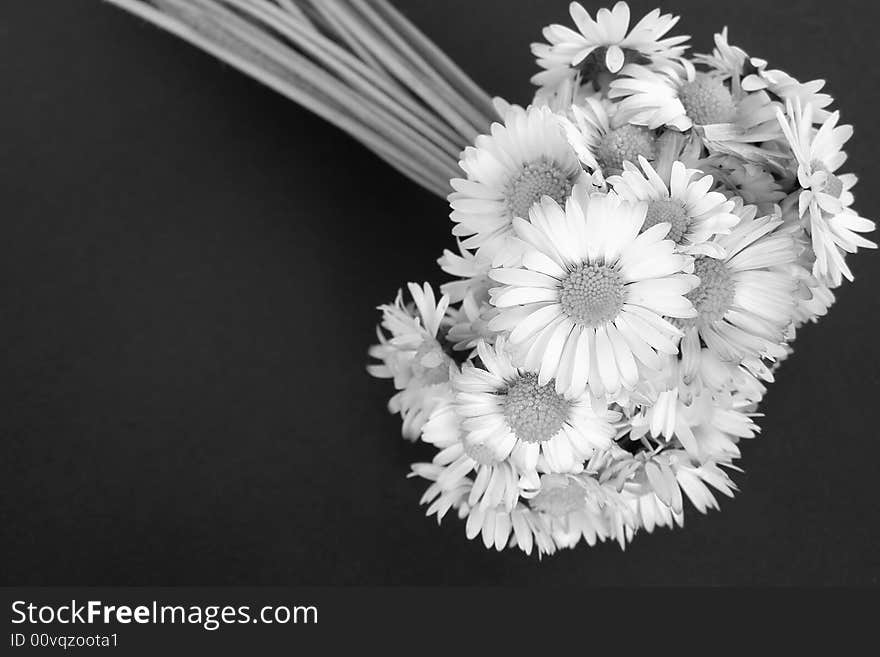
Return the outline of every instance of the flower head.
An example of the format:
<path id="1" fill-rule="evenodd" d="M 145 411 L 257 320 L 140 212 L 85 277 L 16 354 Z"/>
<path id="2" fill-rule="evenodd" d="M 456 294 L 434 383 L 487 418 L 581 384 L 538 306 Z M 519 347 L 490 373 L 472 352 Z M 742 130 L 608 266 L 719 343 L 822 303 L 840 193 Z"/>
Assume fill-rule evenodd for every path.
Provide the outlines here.
<path id="1" fill-rule="evenodd" d="M 494 123 L 489 134 L 477 137 L 475 146 L 465 149 L 460 165 L 467 175 L 466 179 L 457 178 L 450 181 L 455 191 L 448 196 L 452 209 L 451 218 L 456 223 L 452 234 L 463 238 L 462 245 L 466 248 L 478 248 L 493 254 L 503 244 L 504 238 L 512 233 L 512 222 L 516 217 L 527 218 L 532 205 L 546 195 L 563 204 L 575 184 L 585 176 L 582 166 L 567 140 L 557 117 L 546 107 L 523 108 L 511 106 L 502 124 Z"/>
<path id="2" fill-rule="evenodd" d="M 797 282 L 790 274 L 786 267 L 798 258 L 798 247 L 791 235 L 779 230 L 783 221 L 773 215 L 755 219 L 756 207 L 739 205 L 737 209 L 742 221 L 728 234 L 716 237 L 714 242 L 725 254 L 720 258 L 700 256 L 695 259 L 694 272 L 700 279 L 699 285 L 687 295 L 696 309 L 696 317 L 676 321 L 685 331 L 685 340 L 695 340 L 696 336 L 723 360 L 738 363 L 749 357 L 760 358 L 769 354 L 785 340 L 787 329 L 794 317 Z"/>
<path id="3" fill-rule="evenodd" d="M 432 288 L 427 283 L 422 287 L 410 282 L 408 288 L 414 301 L 412 305 L 404 304 L 400 290 L 393 304 L 379 306 L 383 316 L 381 325 L 377 329 L 378 344 L 370 348 L 369 355 L 382 363 L 367 366 L 368 372 L 376 378 L 391 378 L 398 392 L 389 400 L 389 411 L 402 414 L 404 436 L 413 440 L 417 439 L 430 411 L 448 392 L 449 370 L 453 363 L 438 340 L 438 333 L 449 303 L 448 297 L 444 296 L 437 302 Z"/>
<path id="4" fill-rule="evenodd" d="M 699 281 L 684 271 L 690 266 L 690 257 L 675 253 L 675 243 L 665 238 L 671 226 L 665 222 L 642 232 L 647 205 L 625 202 L 615 195 L 576 195 L 563 208 L 547 197 L 531 212 L 531 223 L 519 219 L 514 223 L 519 237 L 528 246 L 520 267 L 493 269 L 489 275 L 503 286 L 492 291 L 491 303 L 502 311 L 489 323 L 492 329 L 510 331 L 509 339 L 524 367 L 537 372 L 540 386 L 554 379 L 557 392 L 579 394 L 589 385 L 596 395 L 633 388 L 639 379 L 637 361 L 654 368 L 659 366 L 658 352 L 675 353 L 678 330 L 662 316 L 682 318 L 696 316 L 692 304 L 684 297 Z"/>
<path id="5" fill-rule="evenodd" d="M 659 9 L 653 10 L 630 29 L 630 9 L 625 2 L 617 2 L 612 10 L 600 8 L 594 20 L 580 3 L 574 1 L 570 6 L 570 14 L 578 31 L 556 24 L 545 27 L 543 34 L 548 43 L 534 43 L 532 49 L 539 65 L 545 70 L 532 77 L 533 84 L 546 88 L 553 88 L 573 78 L 598 83 L 604 75 L 615 75 L 629 62 L 658 62 L 683 56 L 687 46 L 683 45 L 690 37 L 682 36 L 662 38 L 679 20 L 677 16 L 661 14 Z"/>
<path id="6" fill-rule="evenodd" d="M 546 472 L 578 472 L 594 450 L 607 447 L 614 434 L 612 423 L 617 416 L 584 391 L 578 395 L 558 393 L 553 383 L 539 383 L 537 374 L 527 369 L 515 367 L 506 351 L 506 341 L 501 337 L 493 347 L 480 341 L 477 351 L 481 365 L 465 364 L 452 381 L 457 411 L 462 418 L 463 442 L 470 450 L 477 450 L 489 459 L 500 461 L 510 458 L 520 471 L 528 475 L 539 469 Z"/>
<path id="7" fill-rule="evenodd" d="M 692 254 L 705 253 L 711 248 L 708 242 L 715 235 L 726 234 L 739 222 L 739 218 L 731 212 L 735 204 L 719 192 L 709 191 L 714 184 L 714 178 L 697 170 L 687 169 L 683 163 L 677 161 L 672 164 L 669 183 L 664 182 L 652 166 L 644 158 L 640 158 L 641 169 L 628 162 L 624 164 L 624 172 L 619 176 L 610 178 L 608 182 L 617 194 L 626 201 L 647 203 L 646 217 L 642 231 L 660 223 L 670 223 L 670 229 L 667 238 L 672 240 L 683 250 Z"/>
<path id="8" fill-rule="evenodd" d="M 853 174 L 836 175 L 838 170 L 847 159 L 842 147 L 852 136 L 852 125 L 838 126 L 839 112 L 832 113 L 817 131 L 814 127 L 812 104 L 803 105 L 797 100 L 787 103 L 786 115 L 777 109 L 777 116 L 795 161 L 797 180 L 801 190 L 797 195 L 798 215 L 806 218 L 815 257 L 812 273 L 823 282 L 835 286 L 840 285 L 843 276 L 853 281 L 853 274 L 845 261 L 844 253 L 854 253 L 859 248 L 876 248 L 876 244 L 859 234 L 875 230 L 874 222 L 861 217 L 849 208 L 854 199 L 850 191 L 857 181 Z"/>

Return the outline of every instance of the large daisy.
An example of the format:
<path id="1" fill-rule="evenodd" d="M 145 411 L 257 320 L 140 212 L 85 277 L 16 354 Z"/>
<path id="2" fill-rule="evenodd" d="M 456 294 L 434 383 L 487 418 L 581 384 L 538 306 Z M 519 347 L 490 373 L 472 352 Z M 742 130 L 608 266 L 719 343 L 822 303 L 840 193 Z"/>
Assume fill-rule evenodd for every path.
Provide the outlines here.
<path id="1" fill-rule="evenodd" d="M 671 226 L 665 222 L 640 233 L 645 220 L 646 204 L 626 203 L 613 193 L 606 195 L 574 195 L 564 209 L 548 197 L 532 210 L 530 223 L 520 219 L 515 222 L 517 234 L 528 247 L 519 267 L 493 269 L 489 275 L 504 286 L 492 290 L 492 303 L 502 311 L 490 321 L 490 328 L 510 331 L 509 339 L 525 368 L 538 372 L 538 384 L 544 385 L 554 379 L 557 392 L 579 395 L 589 385 L 597 395 L 633 388 L 639 380 L 637 361 L 655 369 L 661 365 L 656 352 L 676 353 L 675 338 L 681 333 L 662 316 L 685 318 L 697 315 L 685 296 L 699 281 L 684 271 L 691 265 L 690 257 L 676 253 L 674 241 L 664 239 Z"/>
<path id="2" fill-rule="evenodd" d="M 715 182 L 711 175 L 703 175 L 701 171 L 687 168 L 679 160 L 672 164 L 669 185 L 665 183 L 647 160 L 639 158 L 641 169 L 629 162 L 624 162 L 624 172 L 607 180 L 615 191 L 623 200 L 647 203 L 647 213 L 642 232 L 660 223 L 670 223 L 670 229 L 667 238 L 675 242 L 683 251 L 694 254 L 717 253 L 708 242 L 715 235 L 726 234 L 739 222 L 739 218 L 731 212 L 735 204 L 719 192 L 709 191 Z"/>
<path id="3" fill-rule="evenodd" d="M 840 285 L 843 276 L 852 281 L 853 276 L 844 259 L 844 252 L 854 253 L 859 248 L 876 248 L 876 244 L 858 234 L 875 230 L 874 222 L 861 217 L 849 208 L 854 199 L 850 190 L 858 179 L 852 174 L 839 175 L 835 173 L 847 159 L 842 147 L 852 135 L 854 129 L 848 125 L 838 126 L 839 112 L 833 112 L 817 131 L 814 126 L 812 105 L 802 106 L 798 99 L 787 103 L 787 116 L 777 109 L 778 119 L 795 159 L 797 179 L 801 189 L 798 195 L 798 214 L 806 219 L 816 260 L 813 266 L 813 274 L 822 281 L 834 286 Z"/>
<path id="4" fill-rule="evenodd" d="M 546 107 L 523 108 L 511 105 L 504 119 L 504 124 L 493 123 L 489 135 L 479 135 L 473 147 L 466 148 L 459 164 L 467 175 L 466 179 L 457 178 L 450 181 L 454 191 L 448 197 L 452 210 L 450 217 L 456 223 L 452 234 L 463 238 L 462 245 L 467 248 L 479 248 L 492 254 L 503 242 L 503 238 L 511 233 L 511 221 L 517 217 L 526 218 L 532 205 L 543 196 L 549 196 L 562 204 L 569 195 L 574 185 L 587 176 L 568 142 L 557 117 Z"/>
<path id="5" fill-rule="evenodd" d="M 630 11 L 626 2 L 619 2 L 611 9 L 598 9 L 595 21 L 580 3 L 574 2 L 570 4 L 570 14 L 578 31 L 558 24 L 551 25 L 542 30 L 547 43 L 532 43 L 532 52 L 537 58 L 537 63 L 545 70 L 532 77 L 533 84 L 546 88 L 553 88 L 576 77 L 586 82 L 601 83 L 601 77 L 618 73 L 627 62 L 648 62 L 682 57 L 687 47 L 683 43 L 688 40 L 688 36 L 662 38 L 680 19 L 670 14 L 661 14 L 659 9 L 653 10 L 630 29 Z"/>
<path id="6" fill-rule="evenodd" d="M 797 260 L 799 250 L 793 236 L 779 229 L 783 224 L 781 219 L 772 215 L 755 219 L 756 207 L 739 205 L 735 209 L 741 220 L 729 235 L 716 236 L 715 241 L 725 254 L 723 258 L 700 256 L 695 259 L 694 271 L 700 280 L 699 286 L 687 295 L 696 309 L 697 317 L 676 321 L 685 331 L 684 341 L 692 342 L 699 339 L 723 360 L 738 363 L 749 357 L 758 358 L 772 354 L 785 339 L 786 331 L 794 318 L 798 281 L 788 272 L 788 266 Z"/>
<path id="7" fill-rule="evenodd" d="M 583 467 L 583 463 L 595 450 L 607 447 L 615 433 L 612 423 L 618 416 L 585 392 L 575 395 L 558 393 L 551 382 L 539 383 L 536 372 L 514 366 L 506 349 L 505 339 L 501 338 L 493 347 L 481 341 L 476 348 L 482 366 L 465 364 L 452 381 L 457 411 L 462 418 L 463 442 L 473 454 L 479 454 L 484 461 L 510 459 L 527 477 L 538 470 L 553 472 L 579 472 Z"/>

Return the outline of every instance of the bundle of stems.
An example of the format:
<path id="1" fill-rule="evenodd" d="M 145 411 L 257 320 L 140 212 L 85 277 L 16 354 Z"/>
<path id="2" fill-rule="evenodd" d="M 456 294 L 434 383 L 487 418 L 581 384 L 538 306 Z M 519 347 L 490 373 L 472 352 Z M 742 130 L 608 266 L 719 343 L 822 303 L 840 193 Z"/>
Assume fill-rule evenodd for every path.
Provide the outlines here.
<path id="1" fill-rule="evenodd" d="M 457 164 L 462 148 L 487 129 L 495 115 L 490 97 L 387 0 L 105 0 L 185 40 L 298 103 L 350 134 L 402 173 L 437 195 L 444 196 L 449 192 L 449 179 L 459 175 Z"/>

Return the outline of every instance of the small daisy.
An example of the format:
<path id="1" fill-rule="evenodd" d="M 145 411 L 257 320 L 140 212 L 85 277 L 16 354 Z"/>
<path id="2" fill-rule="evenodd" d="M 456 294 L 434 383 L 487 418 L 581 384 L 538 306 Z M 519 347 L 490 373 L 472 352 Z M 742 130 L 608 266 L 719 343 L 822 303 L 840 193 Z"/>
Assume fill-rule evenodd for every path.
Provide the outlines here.
<path id="1" fill-rule="evenodd" d="M 675 253 L 675 243 L 665 239 L 670 224 L 660 224 L 640 233 L 645 219 L 646 205 L 628 203 L 613 194 L 572 197 L 564 209 L 548 198 L 532 210 L 531 223 L 518 219 L 515 224 L 518 235 L 530 247 L 518 268 L 495 268 L 489 275 L 504 286 L 491 291 L 493 305 L 502 311 L 489 324 L 491 329 L 510 331 L 509 339 L 527 369 L 538 372 L 538 383 L 543 386 L 555 378 L 557 392 L 579 395 L 589 386 L 597 396 L 633 388 L 639 380 L 637 361 L 656 369 L 660 363 L 656 352 L 677 353 L 674 338 L 681 333 L 662 316 L 684 318 L 696 316 L 691 303 L 684 297 L 699 281 L 684 271 L 691 265 L 690 257 Z"/>
<path id="2" fill-rule="evenodd" d="M 742 398 L 728 394 L 716 394 L 706 391 L 689 398 L 682 397 L 680 388 L 673 388 L 660 394 L 657 401 L 653 406 L 646 408 L 632 418 L 631 439 L 636 440 L 648 434 L 655 439 L 663 437 L 668 443 L 674 440 L 689 454 L 700 461 L 713 460 L 730 460 L 741 456 L 737 444 L 742 438 L 753 438 L 759 429 L 750 416 L 741 409 L 749 403 Z"/>
<path id="3" fill-rule="evenodd" d="M 844 252 L 855 253 L 858 248 L 876 248 L 876 244 L 858 234 L 875 230 L 874 222 L 861 217 L 849 208 L 853 201 L 851 190 L 857 179 L 853 174 L 835 175 L 847 158 L 842 148 L 852 135 L 852 125 L 838 126 L 839 112 L 833 112 L 817 131 L 813 127 L 813 109 L 811 105 L 801 106 L 799 100 L 787 103 L 787 116 L 777 109 L 778 120 L 797 164 L 797 179 L 802 191 L 798 195 L 798 215 L 808 219 L 807 227 L 812 239 L 812 248 L 816 257 L 812 273 L 823 282 L 836 287 L 842 282 L 842 276 L 852 281 L 854 276 L 844 260 Z"/>
<path id="4" fill-rule="evenodd" d="M 390 378 L 399 392 L 392 397 L 388 405 L 391 412 L 400 414 L 403 419 L 403 436 L 416 441 L 427 417 L 434 405 L 447 394 L 450 368 L 454 363 L 436 339 L 450 300 L 445 295 L 437 302 L 432 288 L 426 283 L 423 288 L 409 282 L 408 287 L 414 301 L 414 306 L 404 304 L 401 290 L 393 303 L 380 306 L 383 316 L 381 326 L 376 328 L 379 344 L 370 347 L 369 355 L 382 363 L 367 366 L 368 372 L 378 378 Z M 382 329 L 390 333 L 389 338 Z"/>
<path id="5" fill-rule="evenodd" d="M 609 484 L 613 482 L 620 489 L 638 498 L 644 495 L 654 494 L 662 505 L 668 508 L 675 514 L 680 516 L 683 511 L 683 499 L 675 477 L 674 465 L 670 458 L 672 450 L 658 451 L 654 450 L 641 452 L 633 455 L 620 449 L 614 459 L 601 471 L 600 481 Z"/>
<path id="6" fill-rule="evenodd" d="M 498 461 L 509 458 L 528 478 L 536 469 L 553 472 L 580 472 L 584 462 L 594 451 L 608 446 L 615 432 L 611 423 L 617 419 L 617 415 L 603 407 L 586 392 L 579 395 L 559 394 L 550 383 L 539 383 L 535 372 L 515 367 L 506 351 L 504 339 L 499 339 L 494 347 L 480 341 L 476 347 L 482 367 L 466 364 L 452 382 L 458 414 L 462 417 L 463 441 L 473 452 Z"/>
<path id="7" fill-rule="evenodd" d="M 785 268 L 799 257 L 797 246 L 791 235 L 778 230 L 783 221 L 774 215 L 755 219 L 756 207 L 739 205 L 735 210 L 742 219 L 730 234 L 716 237 L 715 241 L 725 254 L 723 258 L 700 256 L 695 259 L 694 272 L 700 279 L 700 285 L 687 295 L 696 309 L 697 317 L 676 321 L 685 331 L 685 340 L 700 340 L 723 360 L 738 363 L 748 357 L 763 357 L 784 341 L 787 328 L 793 320 L 797 282 Z"/>
<path id="8" fill-rule="evenodd" d="M 657 142 L 654 132 L 645 127 L 626 123 L 616 126 L 612 119 L 613 104 L 593 98 L 587 98 L 582 106 L 572 106 L 571 111 L 571 119 L 565 118 L 561 120 L 569 140 L 580 160 L 590 171 L 599 174 L 598 183 L 602 181 L 605 176 L 619 173 L 626 161 L 635 162 L 638 157 L 644 157 L 650 161 L 655 158 L 657 150 Z"/>
<path id="9" fill-rule="evenodd" d="M 555 543 L 559 548 L 573 548 L 583 539 L 590 547 L 613 536 L 613 526 L 610 520 L 615 511 L 625 511 L 625 504 L 617 490 L 599 483 L 596 478 L 588 474 L 574 475 L 546 474 L 541 477 L 540 489 L 528 499 L 528 507 L 544 518 Z"/>
<path id="10" fill-rule="evenodd" d="M 493 123 L 490 135 L 479 135 L 473 147 L 466 148 L 459 164 L 467 175 L 466 179 L 457 178 L 450 181 L 454 191 L 448 197 L 452 210 L 450 217 L 456 223 L 452 234 L 465 238 L 462 242 L 464 248 L 485 250 L 491 256 L 511 230 L 512 220 L 517 217 L 526 218 L 532 205 L 546 195 L 562 203 L 570 194 L 574 185 L 587 176 L 567 140 L 557 118 L 548 107 L 523 108 L 512 105 L 505 116 L 504 124 Z"/>
<path id="11" fill-rule="evenodd" d="M 662 38 L 680 19 L 670 14 L 661 14 L 659 9 L 654 9 L 629 30 L 630 10 L 626 2 L 618 2 L 612 10 L 600 9 L 594 21 L 581 3 L 573 2 L 570 6 L 570 14 L 578 31 L 556 24 L 546 27 L 542 33 L 548 43 L 532 43 L 532 51 L 543 71 L 533 76 L 532 83 L 543 88 L 554 88 L 573 79 L 601 84 L 602 78 L 619 73 L 626 62 L 648 63 L 682 57 L 687 47 L 683 43 L 688 40 L 688 36 Z"/>
<path id="12" fill-rule="evenodd" d="M 729 44 L 727 26 L 721 32 L 714 35 L 715 48 L 711 54 L 694 54 L 694 62 L 704 65 L 717 72 L 721 80 L 730 80 L 733 90 L 740 89 L 743 70 L 749 56 L 743 49 Z"/>
<path id="13" fill-rule="evenodd" d="M 671 224 L 667 238 L 673 241 L 685 252 L 693 254 L 717 254 L 717 249 L 707 243 L 714 235 L 727 234 L 739 222 L 739 218 L 731 212 L 735 204 L 719 192 L 709 191 L 714 184 L 714 179 L 698 170 L 687 169 L 683 163 L 677 161 L 672 164 L 669 185 L 665 183 L 646 159 L 640 158 L 641 172 L 638 167 L 628 162 L 624 163 L 624 170 L 621 175 L 610 178 L 608 182 L 617 194 L 626 201 L 647 203 L 647 212 L 642 231 L 664 222 Z"/>
<path id="14" fill-rule="evenodd" d="M 467 539 L 472 540 L 480 536 L 485 546 L 500 551 L 507 547 L 517 546 L 529 556 L 536 547 L 539 557 L 556 552 L 556 546 L 550 533 L 550 528 L 545 519 L 521 502 L 509 511 L 502 506 L 494 507 L 471 506 L 468 501 L 474 482 L 465 475 L 455 482 L 447 482 L 442 487 L 437 481 L 446 469 L 434 463 L 417 463 L 412 466 L 411 477 L 417 476 L 433 482 L 422 496 L 420 504 L 428 506 L 426 516 L 436 515 L 439 524 L 451 509 L 455 509 L 459 518 L 464 520 Z"/>
<path id="15" fill-rule="evenodd" d="M 469 506 L 478 506 L 484 510 L 502 505 L 507 511 L 511 511 L 519 499 L 521 489 L 536 489 L 539 485 L 537 474 L 530 480 L 520 475 L 510 462 L 500 459 L 487 447 L 469 441 L 462 428 L 462 419 L 452 402 L 438 405 L 432 412 L 422 431 L 422 440 L 435 446 L 439 451 L 432 461 L 444 469 L 437 475 L 436 482 L 442 489 L 455 488 L 463 477 L 476 473 L 467 498 Z"/>
<path id="16" fill-rule="evenodd" d="M 783 101 L 799 102 L 804 106 L 808 104 L 813 107 L 813 120 L 819 123 L 823 123 L 832 115 L 826 108 L 835 102 L 831 95 L 821 92 L 825 85 L 825 80 L 815 80 L 802 83 L 785 72 L 777 69 L 767 70 L 768 63 L 763 59 L 751 57 L 749 63 L 754 72 L 745 76 L 742 81 L 742 88 L 748 92 L 765 90 Z"/>
<path id="17" fill-rule="evenodd" d="M 665 126 L 684 132 L 694 127 L 711 153 L 729 153 L 756 162 L 776 162 L 779 156 L 759 144 L 779 138 L 780 134 L 775 118 L 775 106 L 765 92 L 746 93 L 741 90 L 731 90 L 722 73 L 696 71 L 690 62 L 682 60 L 681 65 L 669 66 L 657 71 L 637 64 L 629 65 L 622 71 L 622 75 L 611 83 L 609 95 L 612 99 L 620 99 L 618 112 L 630 122 L 654 129 Z"/>
<path id="18" fill-rule="evenodd" d="M 713 461 L 699 462 L 682 450 L 665 450 L 655 454 L 643 453 L 635 456 L 623 455 L 602 474 L 603 479 L 623 479 L 621 484 L 623 492 L 629 495 L 631 507 L 639 519 L 640 525 L 650 532 L 657 526 L 683 526 L 683 502 L 685 495 L 701 513 L 705 513 L 711 508 L 718 508 L 717 500 L 712 492 L 712 488 L 729 497 L 733 497 L 736 487 L 727 474 Z"/>

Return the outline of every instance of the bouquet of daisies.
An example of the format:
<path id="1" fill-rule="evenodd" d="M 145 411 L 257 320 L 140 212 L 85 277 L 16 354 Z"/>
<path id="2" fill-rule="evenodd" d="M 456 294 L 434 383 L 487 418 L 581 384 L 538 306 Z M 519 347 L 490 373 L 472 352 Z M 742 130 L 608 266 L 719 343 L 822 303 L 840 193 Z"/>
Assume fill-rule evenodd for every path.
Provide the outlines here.
<path id="1" fill-rule="evenodd" d="M 875 245 L 860 235 L 875 226 L 852 210 L 854 175 L 840 173 L 852 127 L 841 125 L 820 80 L 803 84 L 729 43 L 726 30 L 716 35 L 713 53 L 687 58 L 684 36 L 667 36 L 678 18 L 653 11 L 632 26 L 626 3 L 590 15 L 578 2 L 570 5 L 574 27 L 550 25 L 532 49 L 542 70 L 532 80 L 539 88 L 528 108 L 495 101 L 500 119 L 463 152 L 449 198 L 458 251 L 445 251 L 438 264 L 456 280 L 443 284 L 439 298 L 427 283 L 385 306 L 371 373 L 392 379 L 397 390 L 388 407 L 402 417 L 404 436 L 429 443 L 438 450 L 430 463 L 415 463 L 412 473 L 431 482 L 421 500 L 439 520 L 451 510 L 465 521 L 465 534 L 499 550 L 509 546 L 540 553 L 610 539 L 625 545 L 639 529 L 682 525 L 685 497 L 702 513 L 717 505 L 716 494 L 732 496 L 736 487 L 727 474 L 740 454 L 738 443 L 757 434 L 757 408 L 778 364 L 788 355 L 798 327 L 827 313 L 842 278 L 853 279 L 844 255 Z"/>
<path id="2" fill-rule="evenodd" d="M 428 482 L 421 501 L 439 522 L 451 512 L 463 521 L 465 534 L 491 548 L 517 547 L 530 555 L 613 539 L 623 547 L 640 531 L 683 524 L 685 498 L 701 513 L 717 506 L 717 494 L 732 496 L 740 440 L 757 436 L 758 407 L 776 368 L 789 354 L 798 327 L 826 314 L 843 279 L 853 280 L 845 255 L 876 245 L 862 236 L 875 225 L 852 210 L 855 175 L 841 172 L 852 127 L 842 125 L 821 80 L 803 83 L 729 43 L 726 29 L 715 35 L 712 53 L 688 56 L 687 36 L 669 35 L 679 18 L 656 10 L 633 23 L 626 2 L 591 14 L 579 2 L 570 4 L 572 26 L 550 25 L 532 49 L 541 71 L 531 78 L 538 90 L 527 107 L 491 99 L 387 2 L 228 0 L 111 0 L 204 48 L 331 120 L 423 187 L 448 196 L 456 247 L 437 260 L 448 281 L 438 286 L 409 284 L 382 310 L 369 373 L 394 382 L 388 409 L 401 416 L 403 436 L 434 447 L 433 460 L 412 465 L 412 475 Z"/>

